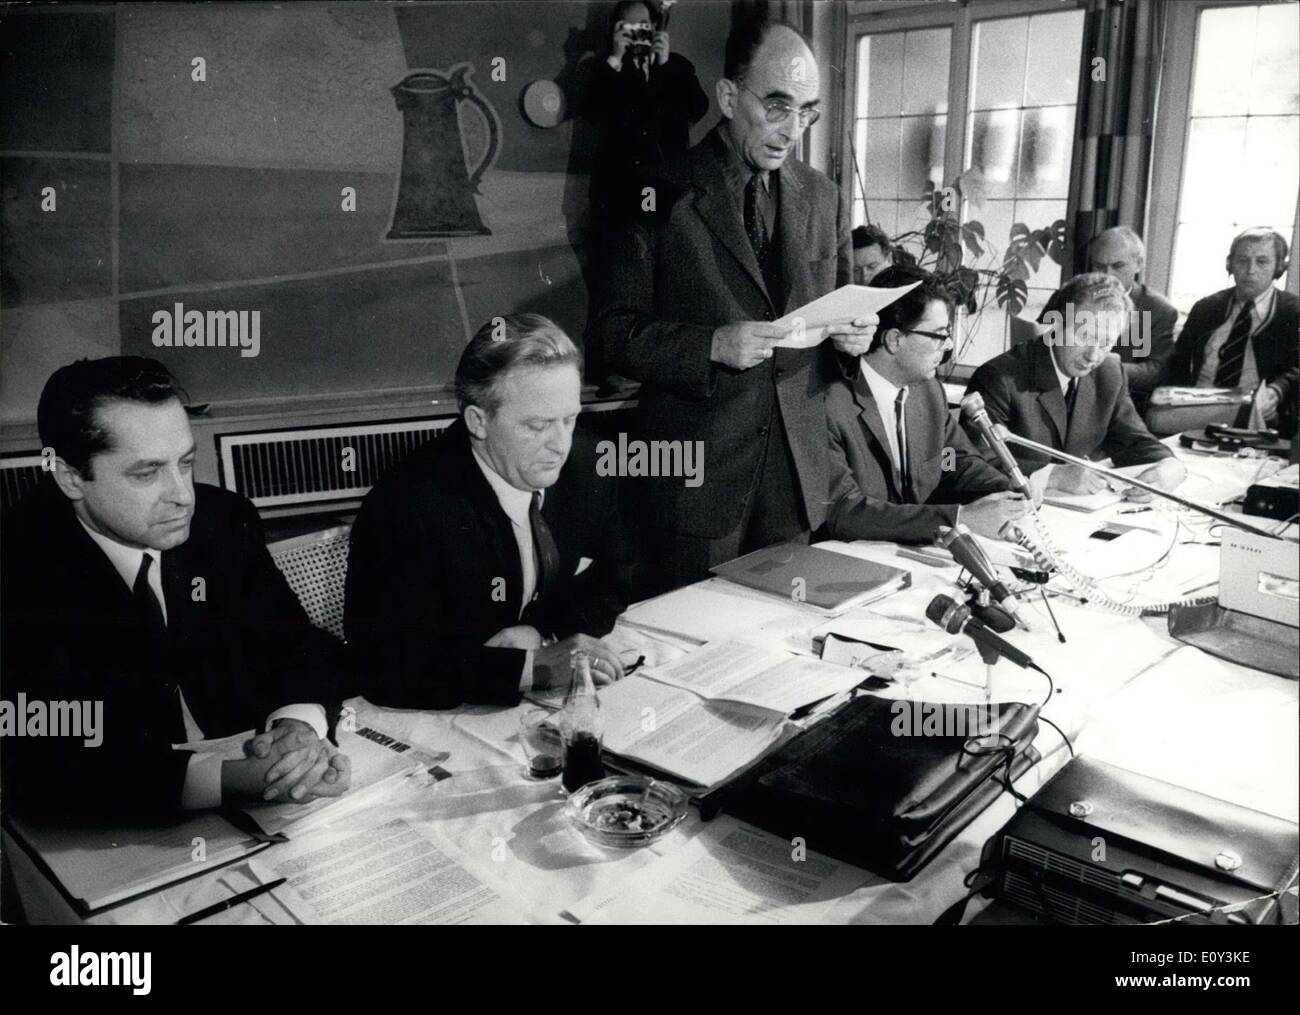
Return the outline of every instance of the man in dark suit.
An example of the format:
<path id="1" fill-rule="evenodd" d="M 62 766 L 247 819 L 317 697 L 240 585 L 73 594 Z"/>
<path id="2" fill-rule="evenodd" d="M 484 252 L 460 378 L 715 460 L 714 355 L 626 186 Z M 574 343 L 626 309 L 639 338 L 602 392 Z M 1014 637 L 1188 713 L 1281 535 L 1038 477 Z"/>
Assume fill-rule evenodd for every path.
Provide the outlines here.
<path id="1" fill-rule="evenodd" d="M 64 366 L 46 383 L 38 408 L 39 431 L 53 470 L 5 522 L 1 563 L 4 691 L 6 703 L 102 702 L 102 729 L 91 739 L 62 736 L 4 736 L 6 801 L 25 811 L 109 820 L 160 816 L 246 798 L 301 802 L 344 792 L 350 777 L 348 762 L 327 741 L 327 705 L 336 705 L 343 646 L 313 626 L 267 551 L 254 507 L 235 494 L 193 482 L 194 439 L 176 385 L 160 363 L 136 357 L 111 357 Z M 173 745 L 265 728 L 246 743 L 243 760 L 173 749 Z"/>
<path id="2" fill-rule="evenodd" d="M 1099 233 L 1089 244 L 1089 271 L 1111 275 L 1118 279 L 1131 298 L 1137 317 L 1117 341 L 1116 348 L 1136 407 L 1141 411 L 1149 395 L 1159 383 L 1174 349 L 1174 332 L 1178 317 L 1177 309 L 1162 296 L 1137 280 L 1144 267 L 1145 247 L 1141 238 L 1128 226 L 1116 226 Z M 1049 320 L 1048 314 L 1065 312 L 1060 290 L 1052 295 L 1039 318 L 1040 323 Z"/>
<path id="3" fill-rule="evenodd" d="M 580 353 L 560 328 L 537 314 L 495 318 L 481 328 L 463 352 L 455 378 L 461 417 L 443 435 L 422 448 L 369 492 L 352 529 L 344 622 L 363 695 L 379 705 L 416 708 L 449 708 L 461 704 L 513 705 L 524 691 L 568 682 L 570 652 L 587 651 L 599 681 L 622 676 L 619 655 L 600 640 L 626 606 L 629 564 L 622 539 L 613 480 L 597 473 L 594 442 L 575 426 L 580 409 Z"/>
<path id="4" fill-rule="evenodd" d="M 880 323 L 871 348 L 827 394 L 827 410 L 830 438 L 831 482 L 826 531 L 831 538 L 931 543 L 939 526 L 955 526 L 959 520 L 975 532 L 996 539 L 1004 523 L 1020 518 L 1030 506 L 1021 495 L 1011 492 L 1010 479 L 982 458 L 950 413 L 936 372 L 952 351 L 950 296 L 931 275 L 912 266 L 889 267 L 876 277 L 878 287 L 893 288 L 919 282 L 917 286 L 880 312 Z"/>
<path id="5" fill-rule="evenodd" d="M 1235 387 L 1256 392 L 1255 405 L 1262 421 L 1289 435 L 1296 433 L 1300 320 L 1300 300 L 1292 293 L 1278 289 L 1272 284 L 1288 270 L 1287 241 L 1273 229 L 1254 228 L 1243 231 L 1232 241 L 1225 269 L 1234 277 L 1233 287 L 1203 298 L 1192 307 L 1178 341 L 1163 383 L 1180 386 Z"/>
<path id="6" fill-rule="evenodd" d="M 672 476 L 639 480 L 646 497 L 639 589 L 644 595 L 704 578 L 710 566 L 757 548 L 787 539 L 803 539 L 824 520 L 828 482 L 824 390 L 834 375 L 832 342 L 809 349 L 773 348 L 787 331 L 768 323 L 851 280 L 851 246 L 847 215 L 836 184 L 790 157 L 805 129 L 818 117 L 819 78 L 816 60 L 802 38 L 786 25 L 741 20 L 728 39 L 724 76 L 716 86 L 723 122 L 652 184 L 642 217 L 615 236 L 600 310 L 592 326 L 615 371 L 639 381 L 638 438 L 703 444 L 704 482 L 691 486 Z M 834 326 L 833 344 L 850 356 L 866 352 L 876 320 L 873 315 Z"/>
<path id="7" fill-rule="evenodd" d="M 1135 411 L 1118 357 L 1111 355 L 1112 346 L 1129 323 L 1132 305 L 1119 280 L 1104 274 L 1090 273 L 1073 277 L 1060 291 L 1069 312 L 1060 325 L 1037 341 L 1024 343 L 983 364 L 973 375 L 968 390 L 981 393 L 992 421 L 1005 425 L 1012 433 L 1081 458 L 1111 457 L 1116 467 L 1151 464 L 1137 478 L 1169 490 L 1183 481 L 1186 471 L 1170 450 L 1148 431 Z M 1055 463 L 1043 453 L 1008 443 L 1036 491 L 1051 490 L 1066 494 L 1090 494 L 1106 489 L 1107 480 L 1077 465 Z M 1149 496 L 1129 486 L 1135 498 Z"/>

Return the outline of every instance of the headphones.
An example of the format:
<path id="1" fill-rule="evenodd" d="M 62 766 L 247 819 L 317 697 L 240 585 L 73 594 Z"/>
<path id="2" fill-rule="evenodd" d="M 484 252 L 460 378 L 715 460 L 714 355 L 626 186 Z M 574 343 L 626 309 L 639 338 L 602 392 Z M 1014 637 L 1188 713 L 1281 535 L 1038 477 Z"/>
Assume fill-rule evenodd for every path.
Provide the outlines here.
<path id="1" fill-rule="evenodd" d="M 1258 240 L 1271 239 L 1274 245 L 1274 249 L 1278 262 L 1273 276 L 1274 280 L 1280 279 L 1287 271 L 1289 267 L 1289 249 L 1285 238 L 1275 231 L 1260 228 L 1248 230 L 1238 235 L 1232 242 L 1229 255 L 1225 262 L 1225 270 L 1228 274 L 1232 273 L 1232 257 L 1238 244 L 1244 239 L 1253 241 Z M 1259 235 L 1250 236 L 1246 234 L 1259 232 Z"/>

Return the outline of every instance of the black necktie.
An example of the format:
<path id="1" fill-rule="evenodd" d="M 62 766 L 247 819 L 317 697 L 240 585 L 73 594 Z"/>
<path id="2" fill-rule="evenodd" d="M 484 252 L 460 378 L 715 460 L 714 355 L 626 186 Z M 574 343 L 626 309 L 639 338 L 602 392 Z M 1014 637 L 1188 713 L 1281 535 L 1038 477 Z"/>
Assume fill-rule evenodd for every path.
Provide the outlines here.
<path id="1" fill-rule="evenodd" d="M 910 466 L 910 458 L 907 445 L 905 423 L 905 406 L 907 389 L 903 388 L 898 393 L 895 404 L 896 437 L 898 449 L 901 495 L 904 503 L 914 503 L 915 499 Z"/>
<path id="2" fill-rule="evenodd" d="M 166 624 L 161 605 L 148 580 L 149 571 L 153 561 L 152 555 L 144 553 L 133 586 L 133 597 L 151 634 L 160 641 L 166 636 Z"/>
<path id="3" fill-rule="evenodd" d="M 1219 362 L 1215 375 L 1214 382 L 1217 387 L 1236 387 L 1240 381 L 1244 359 L 1251 330 L 1251 318 L 1252 302 L 1247 302 L 1235 319 L 1228 337 L 1221 347 L 1219 353 Z"/>
<path id="4" fill-rule="evenodd" d="M 760 211 L 758 190 L 761 185 L 759 176 L 756 172 L 750 178 L 745 188 L 744 201 L 744 223 L 746 232 L 760 267 L 765 265 L 768 241 L 768 237 L 762 215 Z"/>
<path id="5" fill-rule="evenodd" d="M 538 564 L 538 570 L 534 598 L 543 599 L 559 575 L 560 561 L 557 547 L 550 530 L 541 512 L 541 492 L 535 492 L 530 503 L 529 518 Z"/>
<path id="6" fill-rule="evenodd" d="M 1067 423 L 1072 419 L 1076 404 L 1078 387 L 1078 378 L 1071 378 L 1067 385 L 1066 397 L 1067 419 Z"/>

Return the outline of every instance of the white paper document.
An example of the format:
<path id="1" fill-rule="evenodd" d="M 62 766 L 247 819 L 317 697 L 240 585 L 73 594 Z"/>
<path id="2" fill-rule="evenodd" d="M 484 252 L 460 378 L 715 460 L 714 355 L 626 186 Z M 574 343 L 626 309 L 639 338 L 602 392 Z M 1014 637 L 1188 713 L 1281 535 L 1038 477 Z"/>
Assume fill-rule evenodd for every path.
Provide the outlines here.
<path id="1" fill-rule="evenodd" d="M 850 284 L 845 285 L 793 311 L 774 322 L 777 326 L 791 329 L 790 335 L 775 344 L 777 348 L 810 348 L 820 344 L 827 337 L 829 325 L 847 323 L 865 315 L 876 314 L 920 283 L 915 282 L 906 286 L 891 288 L 879 288 Z"/>
<path id="2" fill-rule="evenodd" d="M 741 923 L 808 924 L 824 920 L 840 898 L 864 883 L 871 876 L 861 869 L 806 851 L 792 843 L 725 816 L 716 819 L 681 849 L 655 862 L 610 891 L 595 894 L 568 908 L 569 914 L 585 924 L 737 924 Z"/>
<path id="3" fill-rule="evenodd" d="M 519 924 L 528 922 L 517 909 L 455 859 L 448 846 L 441 846 L 429 833 L 399 818 L 362 829 L 324 829 L 279 847 L 268 857 L 277 875 L 287 879 L 291 891 L 280 900 L 304 923 L 349 924 Z"/>

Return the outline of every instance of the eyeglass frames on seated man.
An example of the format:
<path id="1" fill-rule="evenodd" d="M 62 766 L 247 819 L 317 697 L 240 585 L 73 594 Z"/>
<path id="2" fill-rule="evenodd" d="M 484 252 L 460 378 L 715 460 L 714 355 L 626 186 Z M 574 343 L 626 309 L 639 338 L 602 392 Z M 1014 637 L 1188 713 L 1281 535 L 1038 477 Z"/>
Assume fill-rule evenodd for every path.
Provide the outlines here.
<path id="1" fill-rule="evenodd" d="M 738 81 L 739 86 L 763 103 L 765 119 L 768 123 L 778 123 L 787 120 L 793 115 L 797 115 L 799 124 L 803 127 L 809 127 L 816 123 L 820 117 L 820 110 L 810 106 L 805 106 L 797 110 L 784 101 L 776 98 L 765 98 L 746 86 L 742 81 Z"/>

